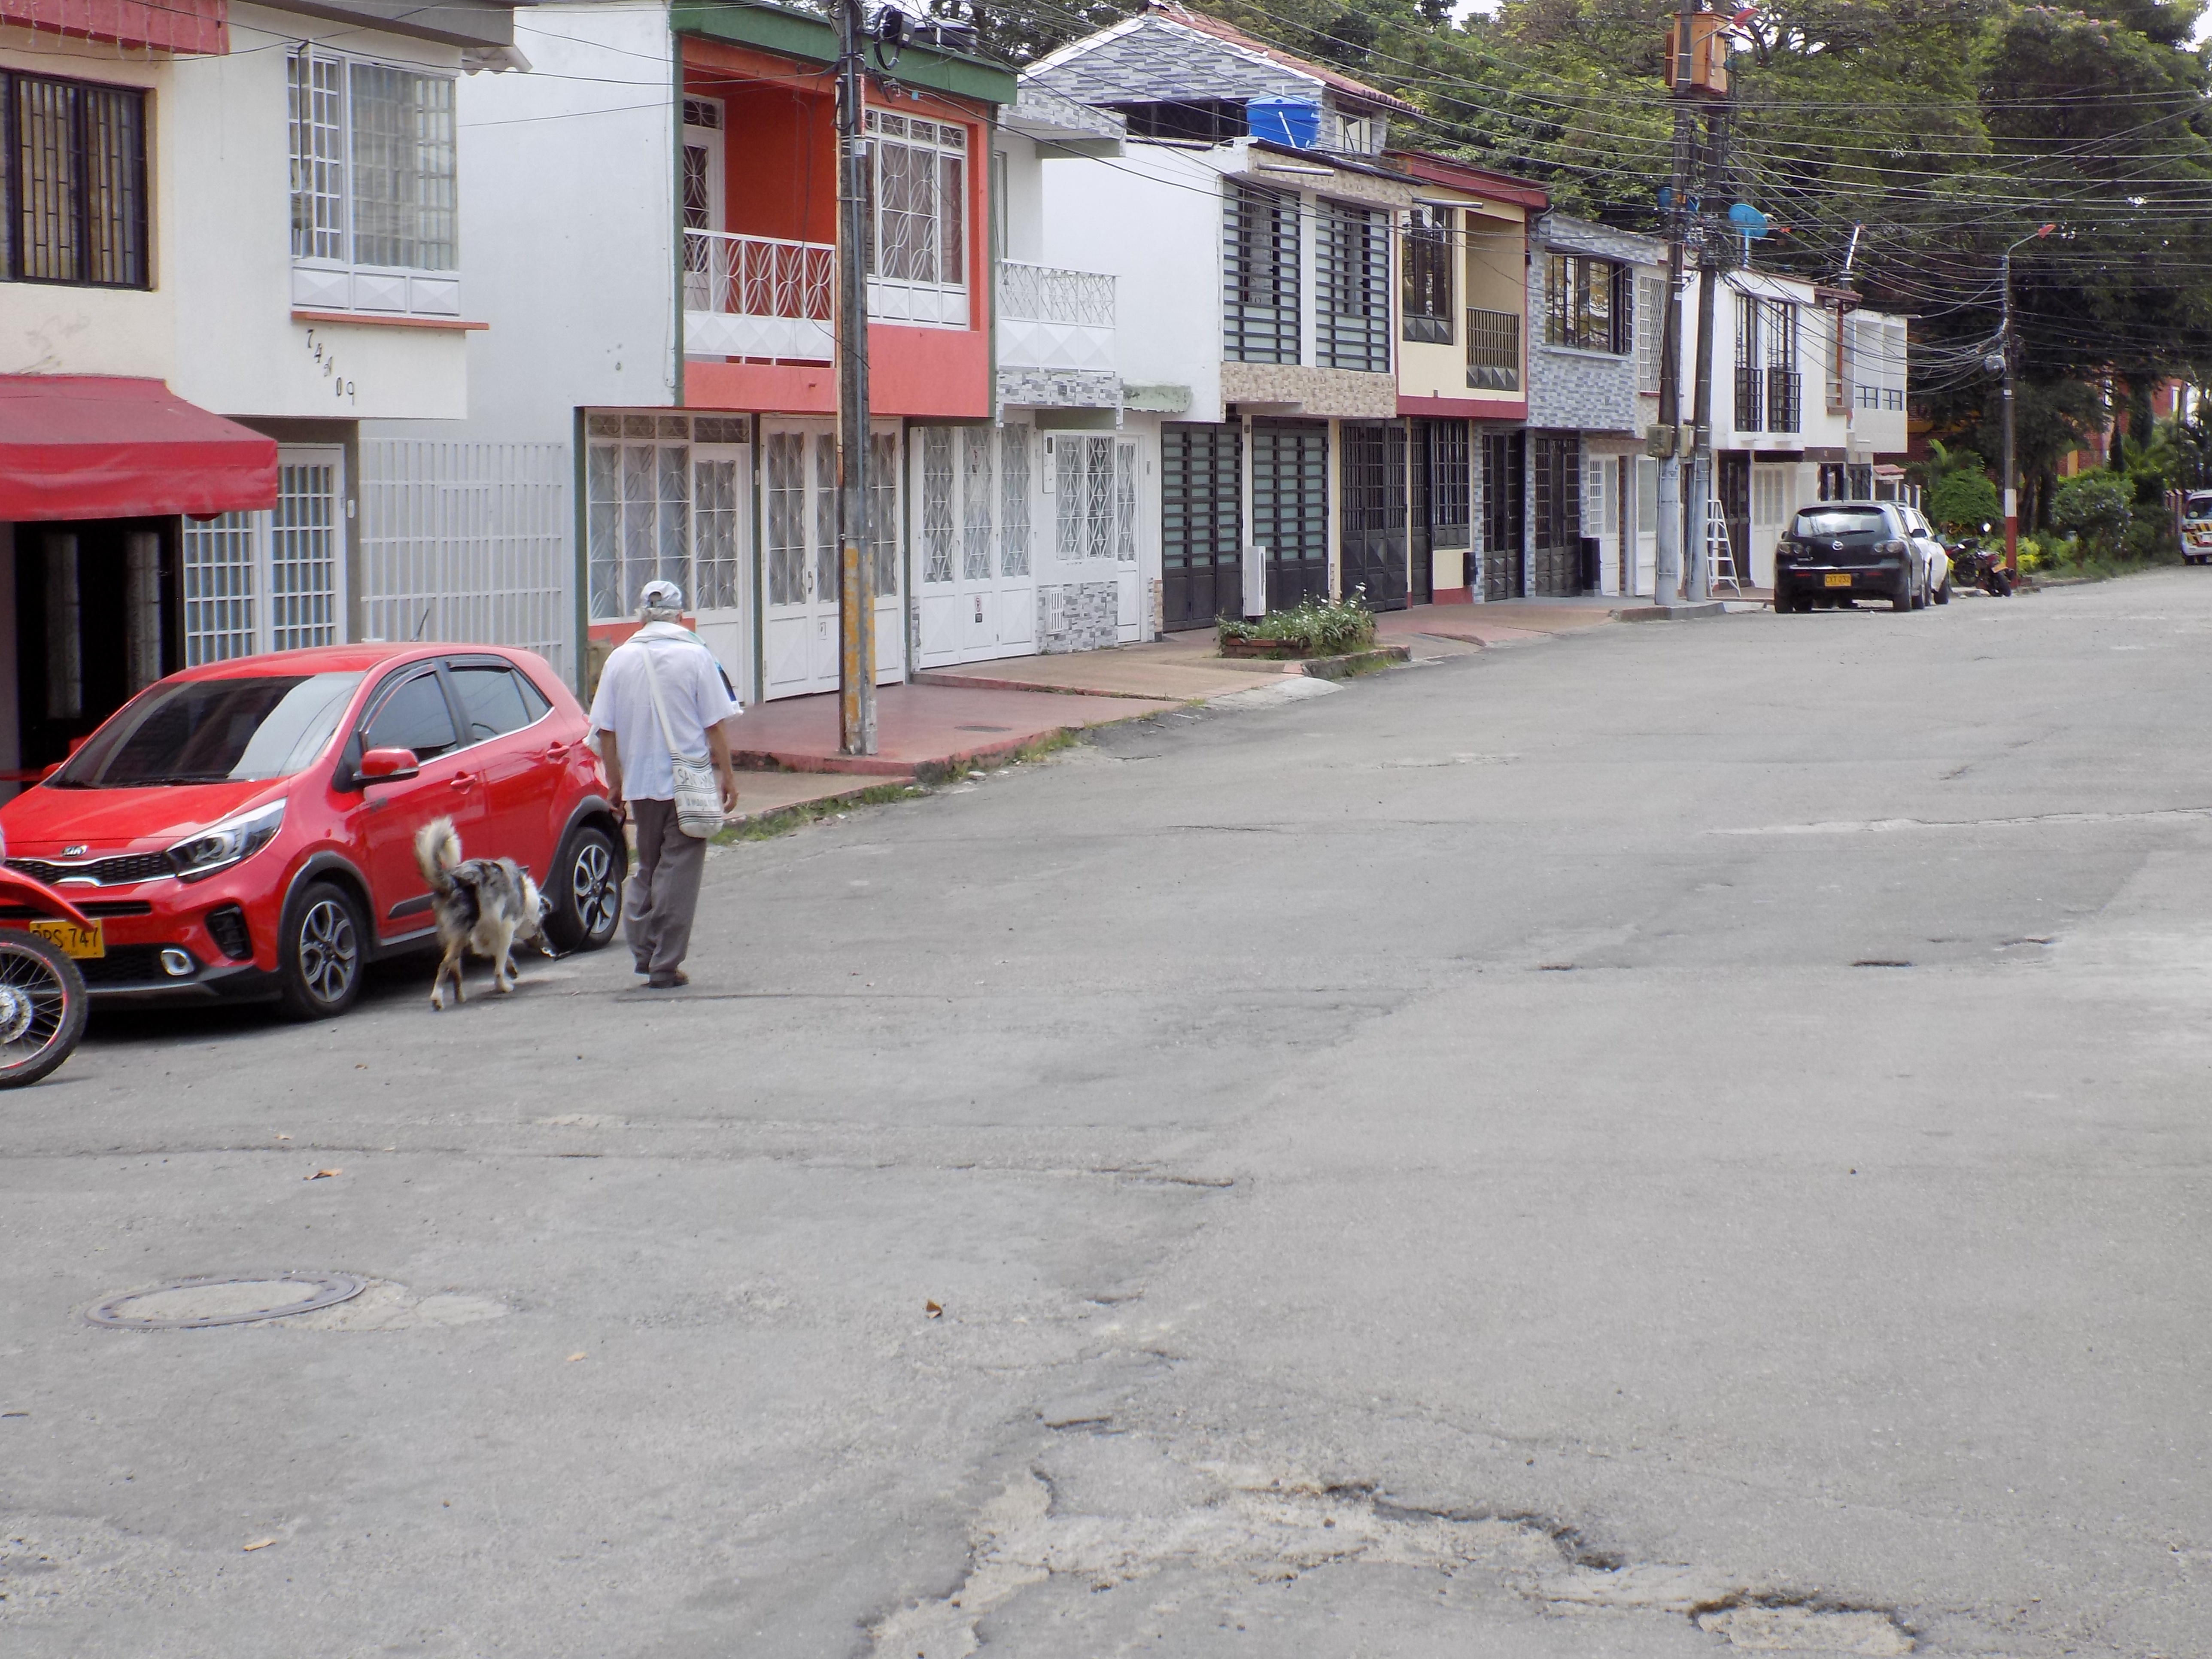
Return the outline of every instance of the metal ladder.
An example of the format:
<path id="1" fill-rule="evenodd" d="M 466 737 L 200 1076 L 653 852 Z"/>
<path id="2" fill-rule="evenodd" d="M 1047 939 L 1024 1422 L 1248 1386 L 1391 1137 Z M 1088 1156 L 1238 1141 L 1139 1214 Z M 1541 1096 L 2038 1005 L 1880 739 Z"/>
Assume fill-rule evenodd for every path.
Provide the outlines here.
<path id="1" fill-rule="evenodd" d="M 1709 574 L 1707 593 L 1716 593 L 1723 584 L 1741 598 L 1743 591 L 1740 581 L 1723 502 L 1717 499 L 1709 501 L 1706 521 L 1705 555 Z"/>

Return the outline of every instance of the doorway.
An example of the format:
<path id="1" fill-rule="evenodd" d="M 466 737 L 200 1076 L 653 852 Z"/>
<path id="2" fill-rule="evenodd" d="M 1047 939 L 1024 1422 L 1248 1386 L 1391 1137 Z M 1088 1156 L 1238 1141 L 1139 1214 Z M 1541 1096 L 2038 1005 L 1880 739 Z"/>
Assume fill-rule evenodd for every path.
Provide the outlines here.
<path id="1" fill-rule="evenodd" d="M 20 523 L 15 533 L 15 653 L 21 769 L 34 771 L 66 758 L 73 746 L 138 691 L 184 665 L 177 519 Z"/>
<path id="2" fill-rule="evenodd" d="M 917 663 L 925 668 L 1030 653 L 1036 649 L 1036 523 L 1041 454 L 1036 432 L 1026 423 L 915 428 L 913 447 L 920 511 L 915 547 Z M 1073 495 L 1079 504 L 1085 498 L 1079 449 L 1064 435 L 1058 441 L 1078 462 Z M 1064 475 L 1059 480 L 1063 493 L 1071 487 Z"/>
<path id="3" fill-rule="evenodd" d="M 1341 592 L 1347 598 L 1363 589 L 1365 605 L 1372 611 L 1400 610 L 1407 607 L 1408 586 L 1407 429 L 1403 422 L 1346 422 L 1341 426 L 1342 455 Z"/>
<path id="4" fill-rule="evenodd" d="M 1163 627 L 1170 632 L 1212 627 L 1218 617 L 1242 615 L 1242 430 L 1238 424 L 1170 424 L 1162 428 L 1162 501 Z"/>
<path id="5" fill-rule="evenodd" d="M 1523 559 L 1526 433 L 1515 431 L 1483 434 L 1481 507 L 1483 527 L 1482 586 L 1485 600 L 1496 601 L 1522 597 L 1526 591 Z"/>
<path id="6" fill-rule="evenodd" d="M 1296 606 L 1305 599 L 1329 598 L 1328 470 L 1328 430 L 1326 422 L 1255 419 L 1252 428 L 1253 540 L 1265 550 L 1267 610 L 1271 612 Z"/>
<path id="7" fill-rule="evenodd" d="M 1534 525 L 1531 590 L 1537 596 L 1573 596 L 1583 592 L 1581 445 L 1578 434 L 1548 432 L 1533 434 L 1529 490 Z"/>

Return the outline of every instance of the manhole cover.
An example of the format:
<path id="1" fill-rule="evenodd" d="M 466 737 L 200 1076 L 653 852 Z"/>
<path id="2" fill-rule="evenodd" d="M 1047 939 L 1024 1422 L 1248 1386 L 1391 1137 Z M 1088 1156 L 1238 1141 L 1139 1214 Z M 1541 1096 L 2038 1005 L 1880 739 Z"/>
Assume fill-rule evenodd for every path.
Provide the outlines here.
<path id="1" fill-rule="evenodd" d="M 86 1316 L 94 1324 L 137 1330 L 170 1330 L 216 1327 L 304 1314 L 349 1300 L 363 1291 L 367 1280 L 344 1273 L 289 1272 L 276 1273 L 200 1278 L 111 1297 L 91 1309 Z"/>

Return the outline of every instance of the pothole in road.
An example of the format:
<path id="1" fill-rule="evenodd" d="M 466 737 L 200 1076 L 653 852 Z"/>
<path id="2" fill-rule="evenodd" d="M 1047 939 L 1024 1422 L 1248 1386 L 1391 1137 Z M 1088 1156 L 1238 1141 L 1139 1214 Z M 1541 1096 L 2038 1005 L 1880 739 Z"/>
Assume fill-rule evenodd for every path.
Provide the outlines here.
<path id="1" fill-rule="evenodd" d="M 150 1332 L 186 1330 L 267 1323 L 294 1330 L 360 1331 L 453 1328 L 504 1316 L 510 1310 L 498 1301 L 452 1291 L 422 1293 L 392 1282 L 337 1273 L 285 1272 L 199 1278 L 108 1297 L 87 1312 L 88 1322 L 111 1328 Z"/>
<path id="2" fill-rule="evenodd" d="M 1440 1511 L 1398 1504 L 1369 1490 L 1177 1463 L 1139 1436 L 1101 1436 L 1056 1451 L 1040 1468 L 1022 1470 L 973 1520 L 968 1573 L 949 1596 L 907 1603 L 869 1627 L 879 1659 L 966 1659 L 983 1644 L 978 1624 L 1031 1588 L 1063 1577 L 1098 1595 L 1167 1572 L 1210 1571 L 1255 1585 L 1283 1583 L 1318 1570 L 1354 1566 L 1417 1569 L 1489 1583 L 1550 1616 L 1648 1614 L 1689 1620 L 1707 1635 L 1747 1651 L 1885 1656 L 1913 1653 L 1915 1638 L 1888 1612 L 1760 1590 L 1690 1565 L 1623 1564 L 1590 1552 L 1572 1528 L 1528 1516 Z M 1117 1494 L 1114 1503 L 1086 1503 L 1085 1492 Z"/>

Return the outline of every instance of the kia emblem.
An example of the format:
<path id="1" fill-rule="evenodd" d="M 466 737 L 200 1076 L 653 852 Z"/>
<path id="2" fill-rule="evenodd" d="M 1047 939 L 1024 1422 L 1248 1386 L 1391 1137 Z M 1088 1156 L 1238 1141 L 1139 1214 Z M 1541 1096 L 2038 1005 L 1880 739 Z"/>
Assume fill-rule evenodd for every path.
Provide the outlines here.
<path id="1" fill-rule="evenodd" d="M 89 850 L 88 844 L 74 844 L 64 848 L 64 857 L 78 857 L 86 854 Z"/>

